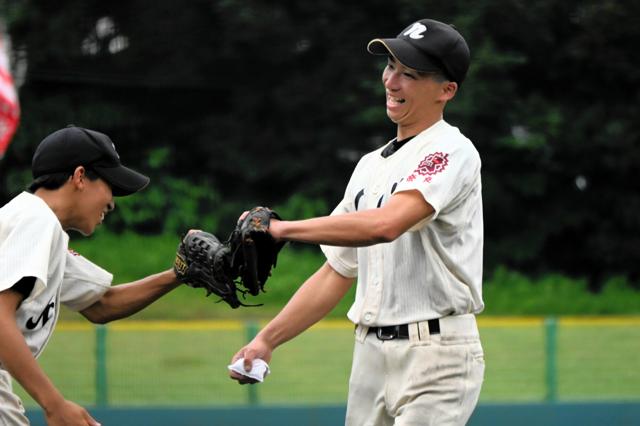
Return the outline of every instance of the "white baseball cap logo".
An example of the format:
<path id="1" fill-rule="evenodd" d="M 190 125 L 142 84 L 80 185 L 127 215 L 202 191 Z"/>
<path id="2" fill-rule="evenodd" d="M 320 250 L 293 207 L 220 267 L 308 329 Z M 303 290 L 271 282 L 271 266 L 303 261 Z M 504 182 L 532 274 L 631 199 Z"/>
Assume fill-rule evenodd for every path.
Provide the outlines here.
<path id="1" fill-rule="evenodd" d="M 427 31 L 427 30 L 426 26 L 418 22 L 416 22 L 408 29 L 402 34 L 409 37 L 410 38 L 415 39 L 419 39 L 424 38 L 423 33 Z"/>

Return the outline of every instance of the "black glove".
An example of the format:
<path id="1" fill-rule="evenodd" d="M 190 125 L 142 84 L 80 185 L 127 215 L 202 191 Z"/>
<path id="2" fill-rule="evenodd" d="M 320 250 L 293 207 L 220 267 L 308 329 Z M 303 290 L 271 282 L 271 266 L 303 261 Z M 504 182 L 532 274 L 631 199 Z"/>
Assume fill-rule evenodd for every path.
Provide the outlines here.
<path id="1" fill-rule="evenodd" d="M 276 242 L 268 231 L 271 219 L 281 219 L 277 213 L 267 207 L 255 207 L 239 222 L 229 238 L 228 242 L 231 252 L 231 269 L 241 277 L 241 283 L 248 292 L 253 295 L 258 295 L 260 291 L 264 291 L 264 286 L 271 273 L 272 268 L 276 266 L 278 254 L 286 242 Z"/>
<path id="2" fill-rule="evenodd" d="M 231 268 L 231 254 L 229 246 L 220 242 L 217 237 L 209 233 L 201 231 L 190 231 L 182 240 L 178 247 L 173 269 L 180 281 L 194 288 L 205 288 L 208 296 L 213 293 L 220 297 L 234 309 L 242 305 L 237 296 L 238 290 L 234 282 L 237 276 Z"/>

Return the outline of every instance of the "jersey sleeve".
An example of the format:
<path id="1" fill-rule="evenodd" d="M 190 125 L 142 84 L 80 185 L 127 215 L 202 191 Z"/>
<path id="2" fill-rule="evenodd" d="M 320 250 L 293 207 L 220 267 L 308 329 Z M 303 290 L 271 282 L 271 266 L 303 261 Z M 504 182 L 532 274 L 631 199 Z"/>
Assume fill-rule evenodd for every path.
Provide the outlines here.
<path id="1" fill-rule="evenodd" d="M 67 254 L 67 261 L 61 291 L 60 302 L 70 309 L 76 311 L 81 311 L 90 306 L 100 299 L 109 289 L 114 276 L 77 253 L 69 250 Z"/>
<path id="2" fill-rule="evenodd" d="M 324 254 L 330 266 L 341 275 L 348 278 L 353 278 L 357 276 L 358 267 L 357 256 L 357 248 L 353 247 L 341 247 L 337 246 L 321 245 L 320 247 Z M 347 213 L 354 210 L 352 210 L 348 207 L 354 203 L 346 198 L 334 209 L 331 215 L 338 215 Z"/>
<path id="3" fill-rule="evenodd" d="M 471 190 L 475 181 L 479 177 L 480 169 L 480 157 L 472 144 L 468 142 L 450 146 L 436 146 L 422 151 L 413 165 L 410 172 L 401 182 L 398 186 L 396 193 L 404 191 L 415 190 L 419 191 L 427 202 L 434 208 L 434 214 L 414 226 L 411 230 L 419 229 L 427 223 L 434 220 L 438 215 L 464 197 L 467 192 Z"/>
<path id="4" fill-rule="evenodd" d="M 41 216 L 23 216 L 15 223 L 3 226 L 2 235 L 0 239 L 0 291 L 10 288 L 24 277 L 36 277 L 35 283 L 30 295 L 24 301 L 28 302 L 37 296 L 46 288 L 49 272 L 50 258 L 57 246 L 55 238 L 62 238 L 58 224 Z"/>

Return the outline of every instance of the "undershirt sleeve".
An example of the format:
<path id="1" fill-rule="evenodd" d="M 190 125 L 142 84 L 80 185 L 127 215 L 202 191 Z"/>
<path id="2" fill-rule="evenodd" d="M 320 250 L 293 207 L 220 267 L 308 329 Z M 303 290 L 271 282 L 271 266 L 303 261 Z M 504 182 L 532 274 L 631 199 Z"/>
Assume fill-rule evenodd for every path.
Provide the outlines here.
<path id="1" fill-rule="evenodd" d="M 23 277 L 15 284 L 10 288 L 19 293 L 23 296 L 23 300 L 28 298 L 32 291 L 34 287 L 36 279 L 35 277 Z"/>

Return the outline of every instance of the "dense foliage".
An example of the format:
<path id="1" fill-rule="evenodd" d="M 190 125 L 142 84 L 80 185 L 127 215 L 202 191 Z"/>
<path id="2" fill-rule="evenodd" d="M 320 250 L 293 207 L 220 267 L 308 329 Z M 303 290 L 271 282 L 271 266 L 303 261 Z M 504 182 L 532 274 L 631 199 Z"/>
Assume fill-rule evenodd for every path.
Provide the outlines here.
<path id="1" fill-rule="evenodd" d="M 393 127 L 384 114 L 380 60 L 365 53 L 366 43 L 375 36 L 392 36 L 415 18 L 430 17 L 454 23 L 469 42 L 473 58 L 471 71 L 456 99 L 448 106 L 446 118 L 473 140 L 482 155 L 486 232 L 486 270 L 492 272 L 499 263 L 532 275 L 552 271 L 589 278 L 589 286 L 596 291 L 611 275 L 624 275 L 638 283 L 640 250 L 639 185 L 635 175 L 640 165 L 640 60 L 633 47 L 640 43 L 640 3 L 628 1 L 565 0 L 409 1 L 322 2 L 249 0 L 129 1 L 66 0 L 61 2 L 0 0 L 13 44 L 13 60 L 21 86 L 22 124 L 0 168 L 0 196 L 4 202 L 28 183 L 30 158 L 36 144 L 49 132 L 70 123 L 102 130 L 112 136 L 123 158 L 152 176 L 153 185 L 141 195 L 120 200 L 116 215 L 110 219 L 110 227 L 149 233 L 176 232 L 192 225 L 226 231 L 239 212 L 255 204 L 279 206 L 294 218 L 327 213 L 340 197 L 357 157 L 393 137 Z"/>

